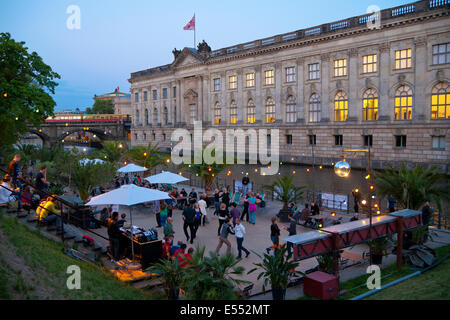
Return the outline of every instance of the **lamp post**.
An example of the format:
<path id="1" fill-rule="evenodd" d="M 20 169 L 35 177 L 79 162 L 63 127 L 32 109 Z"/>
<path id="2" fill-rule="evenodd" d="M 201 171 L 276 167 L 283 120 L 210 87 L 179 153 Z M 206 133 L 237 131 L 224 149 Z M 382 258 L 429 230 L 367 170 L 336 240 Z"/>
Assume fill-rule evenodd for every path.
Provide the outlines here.
<path id="1" fill-rule="evenodd" d="M 366 149 L 356 149 L 344 150 L 344 152 L 366 152 L 368 155 L 367 174 L 366 178 L 369 182 L 369 192 L 368 203 L 369 225 L 369 238 L 372 239 L 372 193 L 374 189 L 373 184 L 373 178 L 371 164 L 371 154 L 370 147 Z M 345 159 L 345 155 L 342 155 L 342 160 L 337 163 L 334 168 L 336 175 L 343 177 L 348 177 L 350 173 L 351 168 L 349 164 Z M 372 251 L 369 245 L 369 252 L 370 256 L 369 260 L 371 266 L 372 262 Z"/>

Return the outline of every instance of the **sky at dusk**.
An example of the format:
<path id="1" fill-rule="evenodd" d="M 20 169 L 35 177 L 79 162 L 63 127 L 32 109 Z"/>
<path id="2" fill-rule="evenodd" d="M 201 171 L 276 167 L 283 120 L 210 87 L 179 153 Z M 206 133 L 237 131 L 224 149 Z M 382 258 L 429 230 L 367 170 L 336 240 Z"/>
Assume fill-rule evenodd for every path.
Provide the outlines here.
<path id="1" fill-rule="evenodd" d="M 205 39 L 213 50 L 339 20 L 366 13 L 367 6 L 376 5 L 382 9 L 408 3 L 413 1 L 387 0 L 364 0 L 354 1 L 318 0 L 314 1 L 298 0 L 230 0 L 226 1 L 176 0 L 169 1 L 137 0 L 0 0 L 0 32 L 9 32 L 16 41 L 25 41 L 28 48 L 38 53 L 48 65 L 61 76 L 54 98 L 57 104 L 57 110 L 73 109 L 77 107 L 84 109 L 93 104 L 93 96 L 111 92 L 119 85 L 121 91 L 128 92 L 130 85 L 128 81 L 130 73 L 156 66 L 171 63 L 173 59 L 172 51 L 174 48 L 193 47 L 193 31 L 184 31 L 183 28 L 195 13 L 197 21 L 197 42 Z M 79 30 L 68 30 L 66 22 L 70 15 L 66 11 L 71 4 L 80 7 L 81 23 Z"/>

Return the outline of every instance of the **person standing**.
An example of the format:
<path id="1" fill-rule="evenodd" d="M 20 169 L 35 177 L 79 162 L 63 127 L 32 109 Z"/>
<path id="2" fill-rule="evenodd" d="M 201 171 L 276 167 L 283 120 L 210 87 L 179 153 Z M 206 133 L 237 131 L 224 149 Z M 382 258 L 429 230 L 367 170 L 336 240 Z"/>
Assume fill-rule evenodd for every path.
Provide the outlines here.
<path id="1" fill-rule="evenodd" d="M 165 202 L 162 202 L 160 206 L 160 223 L 163 228 L 166 224 L 167 219 L 168 215 L 168 210 L 167 206 Z"/>
<path id="2" fill-rule="evenodd" d="M 160 215 L 161 205 L 160 201 L 156 201 L 154 202 L 155 206 L 155 216 L 157 224 L 157 228 L 163 227 L 161 226 L 161 222 Z"/>
<path id="3" fill-rule="evenodd" d="M 234 201 L 231 205 L 231 209 L 232 208 L 230 212 L 232 219 L 233 226 L 237 225 L 236 224 L 236 219 L 237 221 L 240 217 L 240 212 L 237 208 L 236 202 L 235 204 Z"/>
<path id="4" fill-rule="evenodd" d="M 164 236 L 169 238 L 171 242 L 172 242 L 174 238 L 174 234 L 175 232 L 173 228 L 173 219 L 170 217 L 168 217 L 166 225 L 165 224 L 163 231 L 164 229 Z"/>
<path id="5" fill-rule="evenodd" d="M 248 211 L 249 205 L 248 199 L 250 196 L 250 190 L 248 190 L 245 195 L 244 200 L 244 208 L 242 214 L 240 218 L 241 221 L 244 221 L 245 216 L 246 217 L 246 221 L 249 222 L 249 209 Z"/>
<path id="6" fill-rule="evenodd" d="M 220 206 L 218 213 L 219 218 L 218 235 L 219 237 L 222 228 L 223 222 L 224 224 L 226 220 L 230 218 L 230 215 L 227 208 L 225 203 L 222 203 Z"/>
<path id="7" fill-rule="evenodd" d="M 242 190 L 244 194 L 246 194 L 248 190 L 248 187 L 250 180 L 248 176 L 249 175 L 245 175 L 242 179 L 243 190 Z"/>
<path id="8" fill-rule="evenodd" d="M 218 212 L 220 208 L 220 193 L 218 189 L 215 189 L 214 198 L 214 206 L 215 208 L 214 215 L 218 215 Z"/>
<path id="9" fill-rule="evenodd" d="M 226 205 L 227 211 L 230 205 L 230 199 L 231 201 L 230 195 L 226 188 L 223 188 L 222 193 L 222 203 L 225 203 Z"/>
<path id="10" fill-rule="evenodd" d="M 237 243 L 238 254 L 237 259 L 241 259 L 241 253 L 243 250 L 246 254 L 246 258 L 249 256 L 250 252 L 243 246 L 244 236 L 246 232 L 245 227 L 241 224 L 239 219 L 236 219 L 234 229 L 235 234 Z"/>
<path id="11" fill-rule="evenodd" d="M 112 258 L 112 262 L 116 262 L 120 260 L 119 251 L 120 240 L 119 235 L 120 237 L 120 232 L 119 228 L 117 224 L 119 214 L 117 213 L 119 212 L 113 212 L 111 216 L 112 217 L 108 219 L 108 232 L 110 243 L 110 251 Z"/>
<path id="12" fill-rule="evenodd" d="M 387 200 L 388 200 L 388 208 L 390 213 L 395 212 L 395 209 L 396 201 L 390 194 Z"/>
<path id="13" fill-rule="evenodd" d="M 187 239 L 186 241 L 190 241 L 191 245 L 196 236 L 195 231 L 194 223 L 195 211 L 191 206 L 192 205 L 188 202 L 187 202 L 182 214 L 182 218 L 184 222 L 183 227 L 183 229 Z M 190 232 L 190 237 L 187 229 L 189 228 Z"/>
<path id="14" fill-rule="evenodd" d="M 253 193 L 250 193 L 250 197 L 247 199 L 249 204 L 249 222 L 254 225 L 255 225 L 256 221 L 256 213 L 257 207 L 256 203 L 257 201 L 256 197 L 254 197 Z"/>
<path id="15" fill-rule="evenodd" d="M 200 204 L 196 203 L 194 205 L 195 216 L 194 217 L 194 225 L 195 233 L 197 234 L 198 229 L 201 224 L 202 217 L 202 213 L 199 207 L 199 205 Z"/>
<path id="16" fill-rule="evenodd" d="M 207 215 L 207 203 L 205 199 L 207 198 L 206 194 L 202 194 L 198 203 L 200 210 L 202 214 L 202 225 L 205 226 Z"/>
<path id="17" fill-rule="evenodd" d="M 20 188 L 20 193 L 22 189 L 22 187 L 21 183 L 18 179 L 19 175 L 19 166 L 18 162 L 21 160 L 21 156 L 20 154 L 16 154 L 13 159 L 9 164 L 8 169 L 8 173 L 12 178 L 12 184 L 14 187 L 15 188 Z"/>
<path id="18" fill-rule="evenodd" d="M 314 215 L 320 215 L 320 208 L 318 204 L 313 202 L 311 204 L 311 214 Z"/>
<path id="19" fill-rule="evenodd" d="M 277 218 L 275 217 L 274 216 L 271 220 L 272 224 L 271 225 L 271 229 L 270 237 L 273 244 L 273 246 L 268 248 L 266 248 L 267 254 L 269 254 L 271 249 L 274 249 L 274 255 L 277 249 L 278 249 L 279 243 L 280 230 L 277 224 Z"/>
<path id="20" fill-rule="evenodd" d="M 227 246 L 227 250 L 226 253 L 229 254 L 231 253 L 231 244 L 228 239 L 227 240 L 229 234 L 235 234 L 234 230 L 233 229 L 232 224 L 230 219 L 226 219 L 222 225 L 222 227 L 219 238 L 219 243 L 215 251 L 218 256 L 219 254 L 220 249 L 222 246 L 224 242 Z"/>
<path id="21" fill-rule="evenodd" d="M 292 213 L 290 213 L 288 217 L 289 221 L 289 227 L 285 227 L 285 228 L 288 232 L 289 237 L 290 236 L 293 236 L 297 234 L 296 229 L 297 222 L 296 221 L 294 218 Z M 291 242 L 287 242 L 287 251 L 288 255 L 290 255 L 292 251 L 293 244 Z"/>
<path id="22" fill-rule="evenodd" d="M 191 192 L 189 194 L 189 201 L 191 204 L 195 204 L 197 201 L 197 194 L 194 188 L 192 188 Z"/>

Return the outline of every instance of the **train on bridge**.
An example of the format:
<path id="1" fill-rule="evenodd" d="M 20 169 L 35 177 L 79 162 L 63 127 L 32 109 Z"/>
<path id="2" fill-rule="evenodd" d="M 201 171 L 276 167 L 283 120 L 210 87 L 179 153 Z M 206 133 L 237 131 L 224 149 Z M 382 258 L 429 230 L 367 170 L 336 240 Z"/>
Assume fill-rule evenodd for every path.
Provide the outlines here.
<path id="1" fill-rule="evenodd" d="M 46 120 L 46 123 L 92 123 L 113 122 L 131 122 L 131 116 L 124 114 L 59 114 L 52 117 L 48 117 Z"/>

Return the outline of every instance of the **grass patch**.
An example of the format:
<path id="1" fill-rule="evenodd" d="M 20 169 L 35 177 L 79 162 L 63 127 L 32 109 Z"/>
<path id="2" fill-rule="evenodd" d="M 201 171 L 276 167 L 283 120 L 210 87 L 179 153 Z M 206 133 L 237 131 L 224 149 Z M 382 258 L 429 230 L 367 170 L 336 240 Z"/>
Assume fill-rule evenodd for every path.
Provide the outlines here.
<path id="1" fill-rule="evenodd" d="M 23 257 L 26 263 L 33 271 L 37 278 L 37 283 L 48 288 L 56 296 L 60 296 L 66 299 L 95 299 L 110 300 L 114 299 L 125 300 L 131 300 L 152 299 L 159 298 L 159 295 L 154 295 L 147 293 L 135 288 L 128 284 L 123 283 L 116 279 L 107 271 L 90 264 L 74 260 L 63 253 L 63 245 L 54 241 L 48 239 L 39 234 L 39 232 L 30 230 L 26 227 L 18 223 L 16 219 L 0 215 L 0 227 L 4 235 L 6 235 L 13 246 L 17 255 Z M 9 280 L 14 283 L 8 283 L 8 275 L 0 271 L 0 298 L 5 299 L 10 298 L 7 288 L 10 287 L 20 293 L 23 299 L 27 299 L 29 292 L 33 289 L 25 285 L 19 273 L 14 278 Z M 76 265 L 80 267 L 81 271 L 81 290 L 68 290 L 66 284 L 68 274 L 66 274 L 67 267 L 71 265 Z"/>

